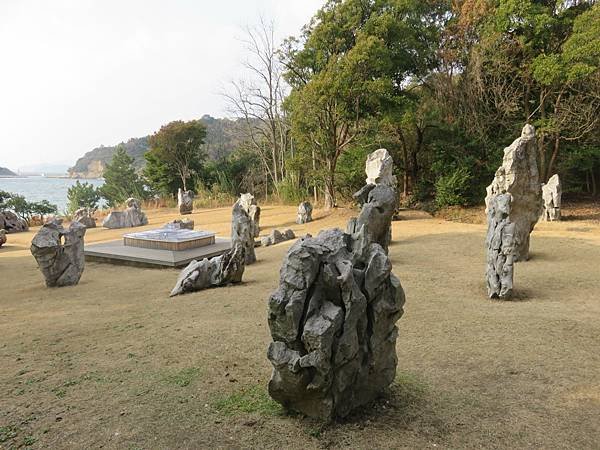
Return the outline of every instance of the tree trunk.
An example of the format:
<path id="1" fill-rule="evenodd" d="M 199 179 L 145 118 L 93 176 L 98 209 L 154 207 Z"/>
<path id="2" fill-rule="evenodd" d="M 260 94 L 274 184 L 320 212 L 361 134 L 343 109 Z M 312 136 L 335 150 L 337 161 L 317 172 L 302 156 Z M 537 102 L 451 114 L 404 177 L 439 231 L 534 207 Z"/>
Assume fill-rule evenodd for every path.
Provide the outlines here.
<path id="1" fill-rule="evenodd" d="M 547 166 L 546 173 L 542 174 L 544 183 L 547 182 L 552 175 L 553 167 L 555 163 L 559 151 L 560 141 L 560 137 L 558 134 L 555 136 L 553 150 L 551 158 Z"/>

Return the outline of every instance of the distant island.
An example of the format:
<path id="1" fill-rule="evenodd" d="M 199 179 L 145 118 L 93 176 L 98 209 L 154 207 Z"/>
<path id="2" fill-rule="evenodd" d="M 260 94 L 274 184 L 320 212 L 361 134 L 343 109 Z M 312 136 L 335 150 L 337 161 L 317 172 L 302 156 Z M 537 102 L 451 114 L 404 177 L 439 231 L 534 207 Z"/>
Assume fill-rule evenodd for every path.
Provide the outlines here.
<path id="1" fill-rule="evenodd" d="M 0 167 L 0 177 L 17 177 L 18 175 L 7 168 L 3 167 Z"/>
<path id="2" fill-rule="evenodd" d="M 209 115 L 204 115 L 200 120 L 205 124 L 207 131 L 205 150 L 209 158 L 215 160 L 225 157 L 241 144 L 244 139 L 241 119 L 232 120 L 224 118 L 215 118 Z M 74 166 L 68 169 L 69 178 L 101 178 L 107 163 L 110 162 L 118 146 L 101 146 L 93 149 L 77 160 Z M 144 154 L 149 150 L 148 136 L 130 139 L 126 142 L 122 142 L 127 153 L 133 158 L 136 169 L 141 170 L 145 164 Z"/>

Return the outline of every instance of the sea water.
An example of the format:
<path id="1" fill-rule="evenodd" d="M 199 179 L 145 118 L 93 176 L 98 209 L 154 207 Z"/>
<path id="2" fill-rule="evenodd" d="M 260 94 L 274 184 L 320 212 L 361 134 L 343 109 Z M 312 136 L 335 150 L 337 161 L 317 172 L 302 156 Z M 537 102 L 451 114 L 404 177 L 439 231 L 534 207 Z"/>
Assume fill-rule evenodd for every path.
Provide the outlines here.
<path id="1" fill-rule="evenodd" d="M 67 204 L 67 192 L 69 187 L 76 183 L 77 179 L 65 178 L 57 178 L 38 176 L 30 176 L 26 177 L 16 177 L 6 178 L 0 177 L 0 190 L 22 195 L 29 201 L 36 201 L 47 200 L 58 207 L 59 214 L 65 212 Z M 87 179 L 80 182 L 87 182 L 96 186 L 100 186 L 105 182 L 101 179 Z"/>

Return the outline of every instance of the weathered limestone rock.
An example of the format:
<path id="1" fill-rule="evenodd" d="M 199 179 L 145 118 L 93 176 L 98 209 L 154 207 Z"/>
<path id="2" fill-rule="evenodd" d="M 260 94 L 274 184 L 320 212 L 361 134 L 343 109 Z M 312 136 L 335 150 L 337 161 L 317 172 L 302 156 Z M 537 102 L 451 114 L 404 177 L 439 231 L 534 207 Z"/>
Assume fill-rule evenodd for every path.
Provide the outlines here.
<path id="1" fill-rule="evenodd" d="M 18 216 L 14 212 L 7 210 L 3 211 L 0 211 L 0 229 L 4 229 L 8 233 L 12 233 L 26 231 L 28 230 L 28 226 L 26 221 Z"/>
<path id="2" fill-rule="evenodd" d="M 146 215 L 142 212 L 140 204 L 138 200 L 133 198 L 130 198 L 126 201 L 127 207 L 124 211 L 113 211 L 106 217 L 102 223 L 103 227 L 113 229 L 134 227 L 146 225 L 148 222 Z"/>
<path id="3" fill-rule="evenodd" d="M 269 386 L 270 396 L 289 409 L 299 411 L 310 416 L 327 420 L 348 415 L 352 410 L 370 402 L 385 390 L 395 378 L 397 359 L 395 347 L 398 331 L 395 324 L 403 313 L 404 293 L 399 280 L 391 273 L 391 262 L 381 246 L 368 240 L 364 226 L 354 235 L 347 234 L 338 229 L 324 230 L 316 237 L 306 237 L 299 240 L 288 251 L 280 272 L 280 286 L 269 298 L 269 325 L 273 341 L 268 348 L 268 357 L 274 367 Z"/>
<path id="4" fill-rule="evenodd" d="M 514 261 L 521 261 L 529 259 L 529 253 L 530 235 L 541 214 L 541 191 L 537 164 L 535 128 L 527 123 L 523 129 L 520 137 L 515 140 L 509 147 L 505 148 L 502 166 L 497 171 L 491 185 L 487 187 L 486 206 L 486 213 L 489 209 L 491 198 L 502 193 L 510 193 L 512 198 L 509 221 L 515 225 L 515 246 Z"/>
<path id="5" fill-rule="evenodd" d="M 240 246 L 244 248 L 245 264 L 248 265 L 257 262 L 254 249 L 254 226 L 250 217 L 242 205 L 240 200 L 237 200 L 233 207 L 232 214 L 232 229 L 231 233 L 232 243 L 232 247 Z"/>
<path id="6" fill-rule="evenodd" d="M 542 199 L 543 203 L 542 220 L 545 221 L 559 221 L 561 217 L 561 202 L 562 192 L 561 183 L 558 174 L 555 174 L 549 179 L 547 183 L 542 185 Z"/>
<path id="7" fill-rule="evenodd" d="M 249 193 L 241 194 L 239 201 L 244 210 L 247 212 L 252 222 L 252 236 L 255 238 L 259 236 L 260 231 L 260 227 L 259 223 L 260 219 L 260 208 L 257 204 L 255 199 L 253 195 Z"/>
<path id="8" fill-rule="evenodd" d="M 193 211 L 193 206 L 194 192 L 190 190 L 184 191 L 180 188 L 178 190 L 178 206 L 180 214 L 191 214 Z"/>
<path id="9" fill-rule="evenodd" d="M 274 245 L 287 240 L 293 239 L 296 237 L 292 229 L 286 229 L 283 234 L 277 230 L 272 230 L 270 234 L 266 236 L 261 239 L 261 246 L 269 246 Z"/>
<path id="10" fill-rule="evenodd" d="M 6 230 L 2 229 L 0 229 L 0 247 L 7 242 L 7 235 Z"/>
<path id="11" fill-rule="evenodd" d="M 67 231 L 58 222 L 52 222 L 42 226 L 40 230 L 32 240 L 31 251 L 37 262 L 39 267 L 43 274 L 48 287 L 76 285 L 79 281 L 84 269 L 84 236 L 87 228 L 78 222 L 72 222 Z"/>
<path id="12" fill-rule="evenodd" d="M 180 274 L 170 296 L 174 296 L 203 289 L 241 282 L 245 266 L 244 248 L 238 245 L 234 247 L 220 256 L 209 259 L 204 259 L 200 261 L 193 260 Z"/>
<path id="13" fill-rule="evenodd" d="M 510 194 L 506 193 L 494 196 L 489 199 L 488 212 L 488 229 L 486 238 L 487 258 L 486 278 L 488 290 L 488 297 L 495 298 L 507 299 L 511 297 L 513 288 L 513 273 L 515 230 L 515 224 L 510 222 L 509 218 L 511 210 L 511 203 L 512 199 Z"/>
<path id="14" fill-rule="evenodd" d="M 382 246 L 386 254 L 391 240 L 391 223 L 397 204 L 396 178 L 392 175 L 393 161 L 386 149 L 380 149 L 368 155 L 365 171 L 367 175 L 366 185 L 353 195 L 354 199 L 362 206 L 361 212 L 357 218 L 350 219 L 347 226 L 347 233 L 356 233 L 364 226 L 367 239 L 369 243 L 375 242 Z"/>
<path id="15" fill-rule="evenodd" d="M 73 216 L 73 221 L 77 221 L 83 225 L 87 228 L 96 228 L 96 220 L 93 216 L 93 210 L 89 208 L 81 208 L 76 210 Z"/>
<path id="16" fill-rule="evenodd" d="M 310 202 L 304 201 L 299 204 L 296 223 L 301 224 L 307 223 L 312 221 L 312 212 L 313 208 Z"/>
<path id="17" fill-rule="evenodd" d="M 170 222 L 169 222 L 164 225 L 164 228 L 179 229 L 186 229 L 193 230 L 194 228 L 194 220 L 188 219 L 176 219 Z"/>

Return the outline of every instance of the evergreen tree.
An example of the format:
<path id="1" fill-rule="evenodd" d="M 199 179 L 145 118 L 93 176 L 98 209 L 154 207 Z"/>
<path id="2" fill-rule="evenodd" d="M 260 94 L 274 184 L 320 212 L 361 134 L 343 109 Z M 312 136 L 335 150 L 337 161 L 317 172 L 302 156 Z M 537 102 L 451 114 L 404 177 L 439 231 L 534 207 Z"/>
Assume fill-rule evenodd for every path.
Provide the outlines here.
<path id="1" fill-rule="evenodd" d="M 103 174 L 105 181 L 104 185 L 99 188 L 101 196 L 105 199 L 110 207 L 114 207 L 124 202 L 127 198 L 132 197 L 140 199 L 145 199 L 148 195 L 145 189 L 142 181 L 136 172 L 133 163 L 134 160 L 127 154 L 123 145 L 119 145 L 111 161 L 106 167 Z"/>

